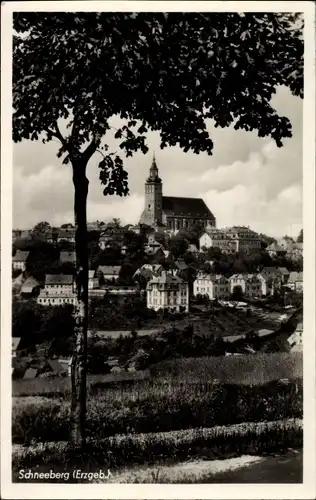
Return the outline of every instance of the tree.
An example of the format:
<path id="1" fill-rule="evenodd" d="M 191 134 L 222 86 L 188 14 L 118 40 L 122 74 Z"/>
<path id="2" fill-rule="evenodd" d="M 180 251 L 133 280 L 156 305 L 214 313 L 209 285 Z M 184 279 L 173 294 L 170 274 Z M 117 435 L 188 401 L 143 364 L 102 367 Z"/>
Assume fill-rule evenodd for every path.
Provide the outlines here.
<path id="1" fill-rule="evenodd" d="M 42 222 L 37 223 L 34 227 L 32 231 L 34 233 L 43 233 L 47 232 L 51 229 L 51 225 L 46 221 L 42 221 Z"/>
<path id="2" fill-rule="evenodd" d="M 297 243 L 303 243 L 303 230 L 302 228 L 297 238 Z"/>
<path id="3" fill-rule="evenodd" d="M 176 261 L 179 257 L 183 257 L 188 248 L 188 243 L 186 239 L 178 235 L 173 237 L 170 240 L 169 249 L 170 247 L 170 253 L 174 258 Z"/>
<path id="4" fill-rule="evenodd" d="M 303 96 L 303 50 L 302 23 L 298 14 L 274 13 L 101 13 L 56 13 L 20 12 L 14 14 L 13 73 L 13 138 L 15 142 L 25 140 L 60 141 L 58 156 L 66 164 L 71 164 L 73 173 L 77 276 L 76 281 L 78 305 L 76 309 L 75 346 L 72 369 L 72 436 L 74 443 L 85 445 L 87 320 L 88 316 L 88 260 L 86 206 L 88 191 L 87 164 L 96 151 L 102 158 L 99 165 L 100 178 L 105 194 L 124 196 L 128 194 L 128 177 L 120 155 L 108 149 L 107 138 L 112 132 L 111 117 L 117 115 L 126 122 L 114 133 L 120 148 L 128 157 L 139 151 L 147 153 L 146 134 L 149 130 L 160 131 L 161 148 L 178 145 L 185 151 L 213 153 L 213 142 L 207 131 L 206 120 L 213 119 L 216 127 L 234 125 L 235 129 L 257 130 L 260 137 L 270 136 L 281 147 L 283 138 L 291 137 L 290 119 L 278 115 L 269 102 L 277 86 L 285 85 L 297 96 Z"/>

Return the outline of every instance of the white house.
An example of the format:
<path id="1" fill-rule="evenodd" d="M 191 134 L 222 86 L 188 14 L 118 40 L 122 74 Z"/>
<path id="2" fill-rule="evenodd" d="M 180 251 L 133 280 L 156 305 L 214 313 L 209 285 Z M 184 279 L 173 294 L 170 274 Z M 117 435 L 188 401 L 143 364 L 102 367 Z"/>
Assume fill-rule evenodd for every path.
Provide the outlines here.
<path id="1" fill-rule="evenodd" d="M 243 294 L 247 297 L 260 297 L 262 294 L 262 282 L 257 275 L 249 274 L 234 274 L 229 278 L 230 286 L 230 290 L 233 294 L 235 287 L 240 287 Z"/>
<path id="2" fill-rule="evenodd" d="M 230 284 L 229 280 L 224 277 L 220 275 L 212 275 L 199 273 L 197 277 L 193 284 L 193 293 L 195 296 L 200 295 L 207 296 L 211 300 L 228 298 L 230 295 Z"/>
<path id="3" fill-rule="evenodd" d="M 74 285 L 74 277 L 71 275 L 63 275 L 46 275 L 45 280 L 45 284 L 44 288 L 40 293 L 37 299 L 37 302 L 42 305 L 56 305 L 71 304 L 75 305 L 77 302 Z"/>
<path id="4" fill-rule="evenodd" d="M 189 312 L 189 284 L 178 277 L 164 271 L 161 275 L 154 278 L 147 283 L 147 308 L 156 310 L 163 309 Z"/>
<path id="5" fill-rule="evenodd" d="M 229 253 L 237 251 L 237 242 L 232 239 L 231 237 L 226 235 L 222 230 L 207 226 L 206 230 L 201 236 L 199 240 L 199 248 L 202 249 L 203 247 L 208 248 L 212 247 L 219 248 L 223 252 Z"/>
<path id="6" fill-rule="evenodd" d="M 13 269 L 18 269 L 22 271 L 25 271 L 26 267 L 26 262 L 29 255 L 29 251 L 27 251 L 17 250 L 15 254 L 12 259 Z"/>

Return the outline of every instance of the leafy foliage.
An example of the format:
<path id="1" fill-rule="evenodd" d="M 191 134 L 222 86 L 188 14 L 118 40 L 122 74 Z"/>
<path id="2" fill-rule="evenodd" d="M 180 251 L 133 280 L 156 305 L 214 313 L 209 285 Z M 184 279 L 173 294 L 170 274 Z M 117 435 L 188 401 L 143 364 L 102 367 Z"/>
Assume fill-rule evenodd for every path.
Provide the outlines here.
<path id="1" fill-rule="evenodd" d="M 114 152 L 108 152 L 108 145 L 101 142 L 101 138 L 111 131 L 110 117 L 117 115 L 126 121 L 114 134 L 126 156 L 131 156 L 137 151 L 147 152 L 146 135 L 149 130 L 159 130 L 161 134 L 161 148 L 178 144 L 184 151 L 213 153 L 213 142 L 207 131 L 206 120 L 213 119 L 217 128 L 232 125 L 237 129 L 257 130 L 260 137 L 271 136 L 281 147 L 283 138 L 291 137 L 291 125 L 288 118 L 279 116 L 269 103 L 278 85 L 288 86 L 294 95 L 303 97 L 303 55 L 302 20 L 298 14 L 275 13 L 94 13 L 20 13 L 14 14 L 13 95 L 13 137 L 15 142 L 25 139 L 49 141 L 57 137 L 61 143 L 58 157 L 64 157 L 63 162 L 75 164 L 80 156 L 86 160 L 99 148 L 103 158 L 100 163 L 100 178 L 106 194 L 128 194 L 127 176 L 121 157 Z M 67 120 L 68 135 L 62 136 L 59 126 L 59 119 Z"/>

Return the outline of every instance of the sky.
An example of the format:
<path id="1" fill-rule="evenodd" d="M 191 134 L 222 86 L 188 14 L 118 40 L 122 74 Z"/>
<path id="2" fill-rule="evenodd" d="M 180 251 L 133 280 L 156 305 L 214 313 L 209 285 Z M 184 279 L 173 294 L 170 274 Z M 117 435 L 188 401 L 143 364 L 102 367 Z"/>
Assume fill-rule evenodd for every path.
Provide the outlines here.
<path id="1" fill-rule="evenodd" d="M 97 151 L 88 164 L 89 192 L 87 213 L 89 221 L 99 220 L 105 222 L 117 217 L 125 224 L 138 222 L 144 205 L 144 184 L 155 151 L 156 160 L 163 183 L 163 194 L 169 196 L 202 197 L 215 216 L 219 227 L 234 225 L 246 225 L 257 231 L 276 237 L 286 235 L 296 237 L 302 227 L 302 132 L 303 102 L 300 98 L 292 96 L 287 88 L 279 88 L 272 102 L 279 114 L 287 116 L 291 121 L 293 129 L 293 137 L 285 140 L 282 148 L 278 148 L 270 138 L 259 138 L 256 132 L 236 131 L 232 128 L 219 129 L 214 127 L 212 122 L 208 121 L 208 129 L 214 144 L 213 155 L 185 153 L 178 147 L 160 149 L 160 138 L 158 133 L 148 133 L 149 152 L 145 155 L 140 152 L 124 160 L 129 176 L 130 196 L 123 198 L 116 196 L 104 196 L 98 174 L 98 163 L 102 158 Z M 22 141 L 14 146 L 13 171 L 13 226 L 20 229 L 33 227 L 37 222 L 45 220 L 54 226 L 73 221 L 73 190 L 71 165 L 64 166 L 56 156 L 59 146 L 57 142 L 44 144 L 40 141 Z M 111 150 L 118 147 L 112 136 L 108 141 Z M 120 126 L 120 119 L 113 117 L 112 124 L 116 127 Z"/>

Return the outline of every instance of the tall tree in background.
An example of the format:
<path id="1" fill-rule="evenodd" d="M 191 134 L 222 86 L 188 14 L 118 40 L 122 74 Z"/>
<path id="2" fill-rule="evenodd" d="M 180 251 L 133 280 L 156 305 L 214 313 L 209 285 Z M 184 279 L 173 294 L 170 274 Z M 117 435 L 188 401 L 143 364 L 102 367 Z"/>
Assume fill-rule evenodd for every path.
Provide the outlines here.
<path id="1" fill-rule="evenodd" d="M 302 228 L 297 238 L 297 243 L 303 243 L 303 230 Z"/>
<path id="2" fill-rule="evenodd" d="M 283 138 L 291 137 L 291 125 L 288 118 L 279 116 L 269 102 L 279 85 L 288 86 L 294 95 L 303 96 L 303 55 L 302 24 L 295 14 L 187 13 L 29 13 L 14 14 L 13 91 L 13 141 L 32 140 L 60 140 L 59 157 L 72 166 L 74 190 L 74 204 L 76 235 L 77 288 L 78 306 L 75 313 L 75 329 L 76 347 L 73 358 L 72 379 L 72 415 L 74 443 L 85 445 L 87 319 L 88 315 L 88 260 L 86 210 L 88 190 L 87 164 L 96 150 L 102 157 L 99 166 L 101 182 L 104 186 L 104 194 L 128 195 L 127 173 L 120 155 L 109 150 L 107 139 L 111 133 L 111 116 L 118 115 L 125 123 L 114 133 L 125 156 L 131 156 L 138 151 L 147 152 L 146 135 L 149 130 L 160 131 L 161 148 L 178 145 L 185 151 L 213 153 L 213 142 L 207 131 L 207 120 L 212 118 L 217 128 L 232 125 L 237 129 L 257 130 L 260 137 L 271 136 L 281 147 Z"/>

